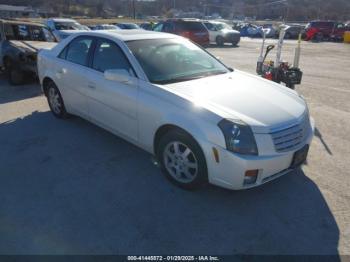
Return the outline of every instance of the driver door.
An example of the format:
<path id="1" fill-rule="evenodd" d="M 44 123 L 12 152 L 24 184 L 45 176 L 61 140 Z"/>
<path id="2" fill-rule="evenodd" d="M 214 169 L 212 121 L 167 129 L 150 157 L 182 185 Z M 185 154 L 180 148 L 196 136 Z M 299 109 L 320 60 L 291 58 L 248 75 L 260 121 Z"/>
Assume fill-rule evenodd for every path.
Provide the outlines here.
<path id="1" fill-rule="evenodd" d="M 87 82 L 88 107 L 91 120 L 97 124 L 111 131 L 134 141 L 138 140 L 137 102 L 138 100 L 138 80 L 128 59 L 123 51 L 118 44 L 110 40 L 102 38 L 97 38 L 94 50 L 93 58 L 90 64 L 89 72 L 86 74 Z M 126 82 L 121 82 L 105 79 L 104 72 L 111 69 L 117 70 L 129 77 L 130 81 Z"/>

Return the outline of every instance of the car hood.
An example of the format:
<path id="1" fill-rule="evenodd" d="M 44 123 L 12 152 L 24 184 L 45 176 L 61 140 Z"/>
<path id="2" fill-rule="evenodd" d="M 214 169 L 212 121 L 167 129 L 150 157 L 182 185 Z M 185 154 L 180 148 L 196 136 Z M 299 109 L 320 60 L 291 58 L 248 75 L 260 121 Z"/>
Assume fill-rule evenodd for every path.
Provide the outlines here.
<path id="1" fill-rule="evenodd" d="M 240 32 L 236 30 L 230 29 L 222 29 L 221 32 L 225 34 L 240 34 Z"/>
<path id="2" fill-rule="evenodd" d="M 27 41 L 15 40 L 11 40 L 10 42 L 17 47 L 23 50 L 34 52 L 44 49 L 50 49 L 57 45 L 57 43 L 53 42 L 35 41 Z"/>
<path id="3" fill-rule="evenodd" d="M 66 34 L 70 34 L 80 32 L 84 32 L 88 30 L 57 30 L 58 32 Z"/>
<path id="4" fill-rule="evenodd" d="M 208 77 L 200 79 L 165 85 L 168 90 L 192 102 L 196 106 L 202 107 L 224 118 L 235 120 L 240 120 L 250 125 L 254 133 L 269 133 L 273 130 L 285 127 L 299 121 L 302 115 L 306 113 L 307 107 L 305 101 L 294 91 L 275 83 L 250 74 L 235 70 L 234 72 L 226 74 Z"/>

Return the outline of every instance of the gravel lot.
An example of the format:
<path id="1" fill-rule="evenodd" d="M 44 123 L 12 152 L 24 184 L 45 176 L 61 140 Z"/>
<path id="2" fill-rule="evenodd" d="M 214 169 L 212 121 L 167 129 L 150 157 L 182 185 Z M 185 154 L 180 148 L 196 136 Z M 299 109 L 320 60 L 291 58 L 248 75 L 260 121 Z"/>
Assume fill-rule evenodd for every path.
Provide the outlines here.
<path id="1" fill-rule="evenodd" d="M 299 170 L 258 188 L 244 191 L 230 191 L 211 186 L 195 192 L 187 192 L 172 186 L 152 163 L 150 155 L 109 133 L 77 117 L 64 121 L 55 119 L 50 113 L 45 99 L 36 83 L 15 87 L 9 86 L 2 75 L 0 79 L 0 254 L 213 254 L 232 254 L 236 253 L 265 254 L 350 254 L 350 172 L 348 168 L 350 151 L 350 45 L 335 43 L 302 43 L 301 67 L 304 72 L 303 84 L 296 89 L 306 97 L 317 127 L 307 165 Z M 254 73 L 260 44 L 259 40 L 243 39 L 239 47 L 209 48 L 208 50 L 218 56 L 229 66 Z M 286 60 L 292 61 L 295 41 L 288 41 L 283 48 Z"/>

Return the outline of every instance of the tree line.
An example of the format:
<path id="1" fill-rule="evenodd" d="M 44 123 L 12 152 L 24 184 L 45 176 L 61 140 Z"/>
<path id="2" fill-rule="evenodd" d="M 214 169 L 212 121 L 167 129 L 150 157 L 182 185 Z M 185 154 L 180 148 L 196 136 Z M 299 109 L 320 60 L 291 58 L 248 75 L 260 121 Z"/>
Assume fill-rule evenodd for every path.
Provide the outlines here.
<path id="1" fill-rule="evenodd" d="M 214 13 L 219 13 L 223 18 L 241 17 L 245 16 L 252 17 L 259 19 L 280 19 L 302 21 L 317 19 L 330 20 L 350 20 L 350 0 L 57 0 L 53 1 L 43 0 L 1 0 L 1 4 L 20 5 L 31 6 L 35 8 L 45 8 L 64 15 L 84 15 L 94 17 L 112 16 L 114 15 L 133 16 L 134 12 L 139 15 L 152 16 L 158 16 L 171 15 L 174 10 L 181 10 L 187 12 L 200 12 L 206 15 L 210 15 Z"/>

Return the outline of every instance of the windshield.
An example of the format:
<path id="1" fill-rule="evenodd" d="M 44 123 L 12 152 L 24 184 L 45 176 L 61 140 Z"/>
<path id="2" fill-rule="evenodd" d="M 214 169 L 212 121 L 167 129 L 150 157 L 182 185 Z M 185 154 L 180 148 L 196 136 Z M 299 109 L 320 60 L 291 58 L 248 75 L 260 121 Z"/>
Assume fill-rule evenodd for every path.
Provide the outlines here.
<path id="1" fill-rule="evenodd" d="M 84 30 L 85 28 L 83 26 L 76 22 L 54 22 L 56 30 Z"/>
<path id="2" fill-rule="evenodd" d="M 231 29 L 233 28 L 228 25 L 229 24 L 222 23 L 218 23 L 216 26 L 217 30 L 230 29 Z"/>
<path id="3" fill-rule="evenodd" d="M 213 75 L 228 73 L 229 71 L 224 65 L 196 45 L 187 40 L 177 39 L 155 39 L 151 40 L 138 40 L 126 42 L 127 44 L 138 61 L 149 79 L 152 83 L 161 84 L 166 84 L 191 80 L 205 77 Z"/>
<path id="4" fill-rule="evenodd" d="M 117 26 L 121 27 L 123 29 L 139 29 L 139 26 L 135 24 L 121 24 Z"/>

